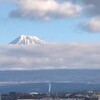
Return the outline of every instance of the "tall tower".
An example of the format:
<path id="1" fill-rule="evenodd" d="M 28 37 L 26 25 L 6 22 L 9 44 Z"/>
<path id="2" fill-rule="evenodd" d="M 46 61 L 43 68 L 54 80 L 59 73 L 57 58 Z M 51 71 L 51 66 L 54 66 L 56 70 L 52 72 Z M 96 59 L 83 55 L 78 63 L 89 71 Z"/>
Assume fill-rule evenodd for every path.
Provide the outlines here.
<path id="1" fill-rule="evenodd" d="M 49 83 L 48 93 L 50 94 L 51 92 L 51 83 Z"/>

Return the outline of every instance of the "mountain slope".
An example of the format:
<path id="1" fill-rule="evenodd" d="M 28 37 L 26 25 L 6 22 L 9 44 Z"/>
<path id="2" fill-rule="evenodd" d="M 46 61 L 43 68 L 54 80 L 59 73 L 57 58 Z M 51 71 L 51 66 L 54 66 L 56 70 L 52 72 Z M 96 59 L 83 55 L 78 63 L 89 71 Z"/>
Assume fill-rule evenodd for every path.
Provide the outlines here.
<path id="1" fill-rule="evenodd" d="M 12 44 L 25 45 L 33 45 L 31 44 L 37 45 L 41 45 L 45 43 L 44 41 L 35 36 L 23 35 L 20 36 L 8 44 Z"/>

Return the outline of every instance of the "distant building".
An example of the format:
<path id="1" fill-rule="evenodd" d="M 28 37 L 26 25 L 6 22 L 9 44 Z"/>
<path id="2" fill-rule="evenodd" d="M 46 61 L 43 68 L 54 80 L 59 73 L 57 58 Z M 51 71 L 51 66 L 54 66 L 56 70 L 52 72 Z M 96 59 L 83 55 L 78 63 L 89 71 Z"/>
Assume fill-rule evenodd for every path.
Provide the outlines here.
<path id="1" fill-rule="evenodd" d="M 1 95 L 0 93 L 0 100 L 2 100 Z"/>
<path id="2" fill-rule="evenodd" d="M 23 96 L 17 99 L 18 100 L 36 100 L 32 97 L 34 96 L 28 95 L 24 95 L 26 96 Z"/>
<path id="3" fill-rule="evenodd" d="M 43 98 L 47 97 L 46 96 L 46 94 L 33 94 L 29 95 L 31 94 L 28 94 L 24 95 L 18 98 L 17 100 L 43 100 L 41 99 L 45 100 Z"/>
<path id="4" fill-rule="evenodd" d="M 35 99 L 16 99 L 19 100 L 37 100 Z"/>
<path id="5" fill-rule="evenodd" d="M 16 99 L 19 100 L 37 100 L 35 99 Z"/>
<path id="6" fill-rule="evenodd" d="M 96 95 L 98 98 L 98 100 L 100 100 L 100 94 Z"/>

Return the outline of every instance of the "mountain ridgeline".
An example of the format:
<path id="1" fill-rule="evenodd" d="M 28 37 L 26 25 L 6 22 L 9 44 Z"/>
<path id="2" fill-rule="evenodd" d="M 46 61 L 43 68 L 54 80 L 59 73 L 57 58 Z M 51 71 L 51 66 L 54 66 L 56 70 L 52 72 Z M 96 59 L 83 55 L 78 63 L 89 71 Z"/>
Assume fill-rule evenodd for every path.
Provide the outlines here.
<path id="1" fill-rule="evenodd" d="M 100 91 L 100 79 L 99 81 L 100 75 L 100 70 L 81 70 L 77 69 L 73 70 L 58 69 L 56 70 L 40 70 L 22 71 L 0 71 L 0 93 L 6 93 L 14 91 L 15 92 L 40 92 L 47 93 L 49 90 L 49 84 L 51 84 L 51 88 L 50 91 L 55 93 L 59 92 L 63 93 L 64 92 L 70 92 L 87 91 Z"/>
<path id="2" fill-rule="evenodd" d="M 50 70 L 49 69 L 47 70 L 21 70 L 23 71 L 19 70 L 21 71 L 14 70 L 10 71 L 5 70 L 7 71 L 0 71 L 0 82 L 60 82 L 75 83 L 86 83 L 91 84 L 91 83 L 95 84 L 97 84 L 95 83 L 100 84 L 100 70 L 90 69 L 92 70 L 86 69 L 71 69 L 73 70 L 69 69 L 56 69 L 52 70 L 54 69 Z"/>

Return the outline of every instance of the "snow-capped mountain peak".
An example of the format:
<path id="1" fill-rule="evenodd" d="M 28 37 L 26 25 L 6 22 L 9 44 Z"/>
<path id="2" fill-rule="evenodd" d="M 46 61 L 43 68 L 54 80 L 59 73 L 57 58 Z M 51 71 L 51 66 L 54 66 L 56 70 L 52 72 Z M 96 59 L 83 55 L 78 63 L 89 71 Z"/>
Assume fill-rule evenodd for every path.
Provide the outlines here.
<path id="1" fill-rule="evenodd" d="M 37 45 L 41 45 L 45 43 L 44 41 L 35 36 L 26 35 L 22 35 L 20 36 L 11 42 L 9 43 L 12 44 L 25 45 L 31 45 L 32 44 Z"/>

